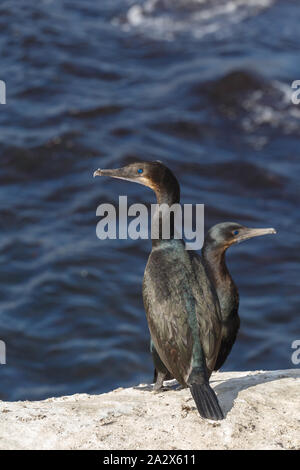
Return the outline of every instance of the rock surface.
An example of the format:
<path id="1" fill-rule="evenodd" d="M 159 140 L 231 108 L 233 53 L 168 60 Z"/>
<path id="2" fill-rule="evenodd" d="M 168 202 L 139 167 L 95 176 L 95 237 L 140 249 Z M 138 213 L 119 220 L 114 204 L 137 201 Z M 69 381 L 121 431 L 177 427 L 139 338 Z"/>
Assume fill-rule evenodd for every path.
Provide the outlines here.
<path id="1" fill-rule="evenodd" d="M 146 385 L 135 388 L 119 389 L 100 395 L 79 394 L 35 402 L 0 402 L 0 449 L 151 449 L 156 450 L 193 449 L 300 449 L 300 369 L 297 370 L 237 372 L 217 373 L 212 376 L 211 383 L 218 396 L 227 419 L 220 422 L 207 421 L 200 418 L 188 389 L 176 390 L 173 382 L 168 382 L 170 390 L 160 393 L 152 393 L 152 386 Z"/>

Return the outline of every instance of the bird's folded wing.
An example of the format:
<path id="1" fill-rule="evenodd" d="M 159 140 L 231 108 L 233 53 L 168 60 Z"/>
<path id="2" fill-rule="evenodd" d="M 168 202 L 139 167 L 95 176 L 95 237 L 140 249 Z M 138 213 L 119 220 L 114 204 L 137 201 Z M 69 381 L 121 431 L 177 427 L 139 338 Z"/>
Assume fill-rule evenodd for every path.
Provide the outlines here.
<path id="1" fill-rule="evenodd" d="M 196 312 L 202 345 L 206 359 L 208 369 L 212 371 L 218 355 L 221 339 L 221 317 L 220 308 L 216 293 L 213 286 L 207 276 L 204 267 L 200 258 L 197 254 L 192 255 L 192 262 L 197 283 L 200 287 L 200 289 L 192 289 L 196 300 Z"/>

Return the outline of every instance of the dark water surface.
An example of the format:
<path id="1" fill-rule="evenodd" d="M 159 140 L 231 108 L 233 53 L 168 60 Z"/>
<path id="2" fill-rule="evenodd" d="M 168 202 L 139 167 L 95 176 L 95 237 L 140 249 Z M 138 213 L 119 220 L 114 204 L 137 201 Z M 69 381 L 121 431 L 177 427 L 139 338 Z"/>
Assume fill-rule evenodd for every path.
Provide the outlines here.
<path id="1" fill-rule="evenodd" d="M 151 246 L 149 241 L 99 241 L 96 236 L 96 208 L 102 202 L 118 202 L 118 195 L 127 194 L 130 202 L 154 202 L 154 195 L 142 186 L 92 177 L 93 170 L 99 167 L 116 167 L 137 159 L 162 160 L 178 175 L 182 189 L 182 202 L 205 203 L 206 229 L 218 222 L 231 220 L 257 227 L 275 226 L 279 235 L 257 239 L 232 248 L 228 254 L 228 263 L 240 290 L 242 327 L 237 342 L 224 370 L 293 368 L 291 342 L 299 337 L 299 246 L 300 224 L 299 197 L 300 107 L 290 103 L 291 82 L 300 78 L 300 6 L 297 0 L 158 0 L 136 1 L 118 0 L 0 1 L 1 79 L 7 83 L 7 104 L 0 107 L 0 183 L 1 224 L 0 247 L 0 338 L 7 344 L 7 365 L 0 366 L 0 398 L 5 400 L 34 399 L 79 392 L 95 393 L 150 380 L 152 373 L 148 331 L 141 296 L 142 275 Z"/>

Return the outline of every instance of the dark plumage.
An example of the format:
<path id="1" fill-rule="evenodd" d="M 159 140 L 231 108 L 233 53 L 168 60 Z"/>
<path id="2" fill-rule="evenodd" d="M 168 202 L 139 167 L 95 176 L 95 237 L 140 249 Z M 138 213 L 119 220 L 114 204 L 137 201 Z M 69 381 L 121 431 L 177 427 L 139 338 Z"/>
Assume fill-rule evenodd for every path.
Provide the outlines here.
<path id="1" fill-rule="evenodd" d="M 232 278 L 226 265 L 225 258 L 226 250 L 231 246 L 254 237 L 276 233 L 275 228 L 265 228 L 259 229 L 246 227 L 234 222 L 225 222 L 213 226 L 208 232 L 205 238 L 202 253 L 203 260 L 206 271 L 212 282 L 216 290 L 221 308 L 222 326 L 220 347 L 214 370 L 219 370 L 226 360 L 235 342 L 240 324 L 240 319 L 238 314 L 239 302 L 239 297 L 238 290 Z M 154 363 L 156 370 L 155 376 L 156 378 L 155 389 L 158 390 L 162 387 L 164 381 L 172 378 L 159 359 L 156 351 L 152 351 Z"/>
<path id="2" fill-rule="evenodd" d="M 206 273 L 202 260 L 195 252 L 187 251 L 183 241 L 174 238 L 174 222 L 171 217 L 171 231 L 169 239 L 162 239 L 161 228 L 161 213 L 158 209 L 154 215 L 152 223 L 158 222 L 160 228 L 158 240 L 152 240 L 152 250 L 145 271 L 143 285 L 143 296 L 146 314 L 153 343 L 160 359 L 168 371 L 177 379 L 180 384 L 189 386 L 199 412 L 202 417 L 218 420 L 224 417 L 215 394 L 209 383 L 209 378 L 215 366 L 219 351 L 221 338 L 221 316 L 219 303 L 216 292 L 210 279 Z M 94 175 L 104 175 L 136 182 L 146 185 L 154 190 L 159 204 L 165 203 L 169 205 L 179 203 L 180 197 L 179 185 L 175 177 L 169 169 L 160 162 L 142 162 L 129 165 L 123 168 L 112 170 L 97 170 Z"/>
<path id="3" fill-rule="evenodd" d="M 227 222 L 215 225 L 207 233 L 202 250 L 202 254 L 205 267 L 216 289 L 221 308 L 222 322 L 222 339 L 220 348 L 214 370 L 220 369 L 227 358 L 232 348 L 236 338 L 240 324 L 240 319 L 238 314 L 239 300 L 238 290 L 229 272 L 225 262 L 225 255 L 228 248 L 233 245 L 251 238 L 277 232 L 272 228 L 261 229 L 249 228 L 233 222 Z"/>

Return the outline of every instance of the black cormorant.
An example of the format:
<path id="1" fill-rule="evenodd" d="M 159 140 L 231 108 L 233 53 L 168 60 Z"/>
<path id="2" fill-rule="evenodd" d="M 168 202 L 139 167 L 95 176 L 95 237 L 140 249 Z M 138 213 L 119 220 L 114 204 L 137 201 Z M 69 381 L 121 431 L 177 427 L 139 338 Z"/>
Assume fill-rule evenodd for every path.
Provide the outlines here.
<path id="1" fill-rule="evenodd" d="M 170 237 L 164 240 L 161 233 L 162 213 L 158 208 L 153 217 L 152 224 L 159 223 L 159 239 L 152 239 L 152 249 L 145 271 L 143 285 L 143 298 L 149 329 L 154 346 L 165 367 L 177 380 L 183 386 L 189 386 L 199 412 L 202 417 L 216 420 L 223 419 L 223 414 L 214 391 L 209 384 L 209 378 L 215 366 L 219 351 L 221 339 L 221 315 L 219 303 L 213 284 L 207 275 L 201 258 L 193 251 L 186 251 L 184 241 L 174 238 L 174 219 L 171 218 Z M 130 164 L 120 169 L 106 170 L 97 169 L 93 175 L 109 176 L 139 183 L 149 187 L 155 192 L 158 204 L 166 204 L 170 206 L 180 201 L 180 189 L 177 180 L 169 168 L 159 162 L 141 162 Z"/>
<path id="2" fill-rule="evenodd" d="M 240 324 L 240 319 L 238 314 L 239 300 L 238 290 L 229 272 L 225 262 L 225 254 L 227 249 L 231 246 L 254 237 L 270 234 L 276 234 L 275 228 L 249 228 L 233 222 L 218 223 L 210 229 L 206 235 L 202 250 L 203 260 L 207 271 L 212 280 L 217 292 L 221 308 L 222 322 L 222 339 L 220 348 L 214 370 L 219 370 L 224 363 L 231 350 L 236 338 Z"/>
<path id="3" fill-rule="evenodd" d="M 214 370 L 218 370 L 222 367 L 230 352 L 236 339 L 240 324 L 240 319 L 238 314 L 239 300 L 239 295 L 238 290 L 230 274 L 226 265 L 225 258 L 226 250 L 231 246 L 254 237 L 276 233 L 275 228 L 249 228 L 234 222 L 225 222 L 213 226 L 208 232 L 205 238 L 202 250 L 202 254 L 203 260 L 206 270 L 212 281 L 216 290 L 220 304 L 222 320 L 222 338 L 220 348 Z M 155 367 L 155 390 L 161 390 L 164 380 L 172 379 L 172 377 L 160 359 L 152 343 L 151 350 Z"/>

